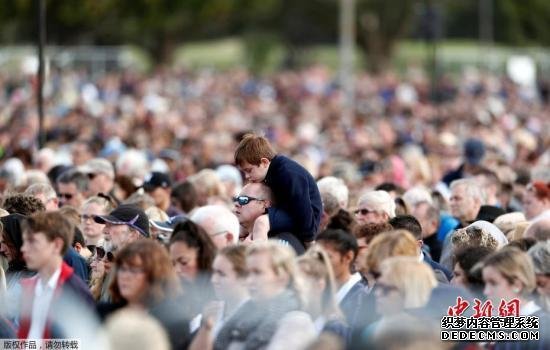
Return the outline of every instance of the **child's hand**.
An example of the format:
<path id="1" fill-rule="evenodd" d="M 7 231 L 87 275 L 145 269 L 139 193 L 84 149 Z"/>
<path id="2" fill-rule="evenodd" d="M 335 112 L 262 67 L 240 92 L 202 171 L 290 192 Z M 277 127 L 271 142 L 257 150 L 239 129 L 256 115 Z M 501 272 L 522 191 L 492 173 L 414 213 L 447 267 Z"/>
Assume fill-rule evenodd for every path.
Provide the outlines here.
<path id="1" fill-rule="evenodd" d="M 269 218 L 267 214 L 265 214 L 260 216 L 255 220 L 252 232 L 252 237 L 250 238 L 254 241 L 263 241 L 268 240 L 268 233 L 270 229 Z"/>

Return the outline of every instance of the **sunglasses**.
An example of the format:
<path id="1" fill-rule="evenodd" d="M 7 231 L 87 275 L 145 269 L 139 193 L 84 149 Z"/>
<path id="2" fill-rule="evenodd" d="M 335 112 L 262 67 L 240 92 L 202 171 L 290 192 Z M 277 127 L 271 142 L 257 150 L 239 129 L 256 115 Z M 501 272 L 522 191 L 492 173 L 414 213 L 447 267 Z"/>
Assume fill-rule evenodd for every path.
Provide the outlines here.
<path id="1" fill-rule="evenodd" d="M 363 208 L 364 209 L 358 209 L 353 212 L 357 215 L 360 214 L 364 216 L 369 214 L 370 213 L 374 213 L 375 211 Z"/>
<path id="2" fill-rule="evenodd" d="M 232 198 L 234 203 L 235 202 L 242 206 L 246 205 L 252 201 L 254 200 L 259 201 L 264 201 L 264 199 L 261 199 L 243 195 Z"/>
<path id="3" fill-rule="evenodd" d="M 69 193 L 58 193 L 58 198 L 64 198 L 68 200 L 71 200 L 72 199 L 74 195 Z"/>
<path id="4" fill-rule="evenodd" d="M 112 252 L 107 252 L 101 247 L 96 247 L 96 255 L 98 259 L 99 260 L 103 260 L 105 257 L 106 255 L 108 263 L 109 262 L 113 262 L 114 260 L 114 256 Z"/>

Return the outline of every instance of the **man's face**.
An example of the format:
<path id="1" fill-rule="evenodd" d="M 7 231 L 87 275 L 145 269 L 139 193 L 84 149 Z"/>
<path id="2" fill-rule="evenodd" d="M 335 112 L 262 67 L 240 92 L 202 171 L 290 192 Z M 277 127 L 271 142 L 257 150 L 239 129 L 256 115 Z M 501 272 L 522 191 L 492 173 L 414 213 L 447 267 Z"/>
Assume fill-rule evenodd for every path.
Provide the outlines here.
<path id="1" fill-rule="evenodd" d="M 75 208 L 79 208 L 84 200 L 84 196 L 78 191 L 76 185 L 73 183 L 63 183 L 59 182 L 58 185 L 58 190 L 59 206 L 69 205 Z"/>
<path id="2" fill-rule="evenodd" d="M 136 233 L 131 231 L 127 225 L 116 225 L 106 222 L 104 227 L 103 232 L 105 236 L 105 244 L 109 246 L 109 250 L 112 251 L 123 248 L 127 244 L 137 239 Z"/>
<path id="3" fill-rule="evenodd" d="M 46 237 L 44 233 L 40 232 L 33 233 L 23 232 L 23 244 L 21 250 L 24 259 L 29 269 L 36 271 L 48 264 L 51 258 L 56 256 L 60 256 L 63 243 L 61 239 L 57 238 L 50 242 Z"/>
<path id="4" fill-rule="evenodd" d="M 437 228 L 437 223 L 434 223 L 434 221 L 429 219 L 427 213 L 428 208 L 430 204 L 424 203 L 419 203 L 412 208 L 411 213 L 419 222 L 422 228 L 422 232 L 424 238 L 431 234 L 435 232 Z"/>
<path id="5" fill-rule="evenodd" d="M 162 210 L 165 211 L 167 210 L 170 204 L 170 189 L 162 188 L 163 187 L 158 187 L 153 190 L 148 192 L 148 194 L 152 197 L 154 201 L 156 206 Z"/>
<path id="6" fill-rule="evenodd" d="M 44 204 L 46 211 L 54 211 L 59 209 L 59 201 L 57 197 L 51 198 L 47 198 L 45 194 L 41 193 L 37 194 L 33 196 L 38 199 Z"/>
<path id="7" fill-rule="evenodd" d="M 245 161 L 238 167 L 243 172 L 245 176 L 245 180 L 248 182 L 253 182 L 258 183 L 264 181 L 269 167 L 270 161 L 263 157 L 259 165 L 252 165 Z"/>
<path id="8" fill-rule="evenodd" d="M 101 173 L 95 173 L 93 174 L 89 174 L 90 181 L 89 184 L 89 188 L 90 192 L 94 194 L 101 193 L 107 193 L 112 189 L 108 188 L 112 180 L 105 174 Z"/>
<path id="9" fill-rule="evenodd" d="M 256 199 L 249 199 L 248 203 L 243 205 L 239 204 L 239 201 L 235 202 L 234 212 L 238 219 L 241 225 L 249 225 L 253 223 L 259 216 L 264 214 L 266 209 L 269 204 L 266 198 L 263 198 L 260 192 L 255 190 L 255 186 L 250 184 L 244 187 L 241 191 L 240 196 L 244 196 Z"/>
<path id="10" fill-rule="evenodd" d="M 480 204 L 467 194 L 465 186 L 455 186 L 452 190 L 450 200 L 450 204 L 451 214 L 455 217 L 459 219 L 460 221 L 465 222 L 474 220 L 480 208 Z"/>

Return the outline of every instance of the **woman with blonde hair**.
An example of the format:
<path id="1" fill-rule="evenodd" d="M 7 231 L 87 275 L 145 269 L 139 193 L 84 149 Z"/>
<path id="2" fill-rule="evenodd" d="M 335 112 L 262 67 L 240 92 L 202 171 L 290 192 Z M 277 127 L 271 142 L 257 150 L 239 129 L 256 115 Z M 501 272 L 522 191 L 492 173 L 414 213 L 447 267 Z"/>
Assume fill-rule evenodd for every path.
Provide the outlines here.
<path id="1" fill-rule="evenodd" d="M 536 287 L 536 278 L 533 263 L 527 254 L 519 249 L 514 247 L 507 247 L 489 256 L 483 261 L 482 274 L 485 283 L 484 294 L 494 302 L 498 305 L 503 298 L 506 302 L 518 298 L 520 302 L 520 315 L 531 315 L 542 311 L 540 307 L 533 301 L 532 294 Z"/>
<path id="2" fill-rule="evenodd" d="M 325 332 L 331 333 L 338 336 L 344 341 L 348 340 L 349 331 L 342 313 L 338 306 L 336 299 L 336 284 L 334 274 L 329 256 L 322 247 L 317 245 L 312 247 L 302 256 L 297 259 L 298 265 L 305 279 L 308 304 L 307 310 L 314 320 L 315 326 L 318 334 Z"/>
<path id="3" fill-rule="evenodd" d="M 514 247 L 506 247 L 488 257 L 483 261 L 482 274 L 485 284 L 484 293 L 492 302 L 494 309 L 498 310 L 500 304 L 503 299 L 505 303 L 509 303 L 515 299 L 519 301 L 519 316 L 537 316 L 542 330 L 550 323 L 550 315 L 534 302 L 533 293 L 536 287 L 536 277 L 533 263 L 527 254 L 519 249 Z M 546 349 L 550 348 L 550 336 L 547 332 L 541 331 L 539 341 L 526 343 L 521 342 L 522 348 L 537 349 Z M 496 342 L 493 349 L 506 349 L 515 348 L 517 343 Z"/>
<path id="4" fill-rule="evenodd" d="M 246 317 L 236 320 L 229 321 L 224 326 L 227 330 L 224 334 L 224 338 L 220 340 L 221 332 L 216 341 L 225 344 L 225 348 L 235 348 L 257 349 L 270 348 L 291 349 L 302 348 L 315 338 L 316 333 L 313 322 L 308 314 L 302 311 L 306 307 L 303 297 L 303 286 L 295 259 L 295 253 L 291 248 L 274 241 L 264 241 L 251 244 L 246 250 L 246 264 L 248 272 L 247 285 L 253 305 Z"/>
<path id="5" fill-rule="evenodd" d="M 364 330 L 362 338 L 363 342 L 367 343 L 371 342 L 373 337 L 384 324 L 390 320 L 407 315 L 413 317 L 415 313 L 425 306 L 428 302 L 432 291 L 437 286 L 437 281 L 431 267 L 423 262 L 419 261 L 417 257 L 407 256 L 395 256 L 385 259 L 380 265 L 380 275 L 374 288 L 374 293 L 376 301 L 376 311 L 381 317 L 378 321 L 372 324 Z"/>
<path id="6" fill-rule="evenodd" d="M 84 201 L 80 209 L 80 227 L 84 236 L 88 249 L 95 255 L 95 248 L 101 244 L 103 240 L 103 231 L 104 225 L 95 222 L 94 217 L 97 216 L 106 215 L 114 209 L 113 203 L 103 196 L 93 196 Z"/>
<path id="7" fill-rule="evenodd" d="M 217 204 L 220 200 L 222 203 L 228 200 L 228 199 L 224 191 L 224 186 L 215 170 L 211 169 L 204 169 L 189 177 L 189 182 L 192 183 L 197 192 L 198 198 L 198 206 L 202 206 L 210 204 Z"/>

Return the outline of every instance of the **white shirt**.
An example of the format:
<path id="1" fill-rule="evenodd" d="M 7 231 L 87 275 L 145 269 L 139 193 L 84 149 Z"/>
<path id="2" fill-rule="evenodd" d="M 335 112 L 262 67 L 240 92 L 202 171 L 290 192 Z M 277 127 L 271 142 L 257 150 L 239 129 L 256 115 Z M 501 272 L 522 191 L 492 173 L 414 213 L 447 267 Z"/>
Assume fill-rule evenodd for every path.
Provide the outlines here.
<path id="1" fill-rule="evenodd" d="M 61 264 L 45 284 L 39 276 L 35 277 L 38 279 L 36 285 L 33 302 L 31 318 L 31 324 L 28 336 L 28 339 L 42 339 L 44 334 L 44 330 L 47 322 L 50 306 L 61 272 Z"/>
<path id="2" fill-rule="evenodd" d="M 336 299 L 338 304 L 340 304 L 345 297 L 355 284 L 361 280 L 361 275 L 357 272 L 350 276 L 350 277 L 346 283 L 340 287 L 340 288 L 336 294 Z"/>

